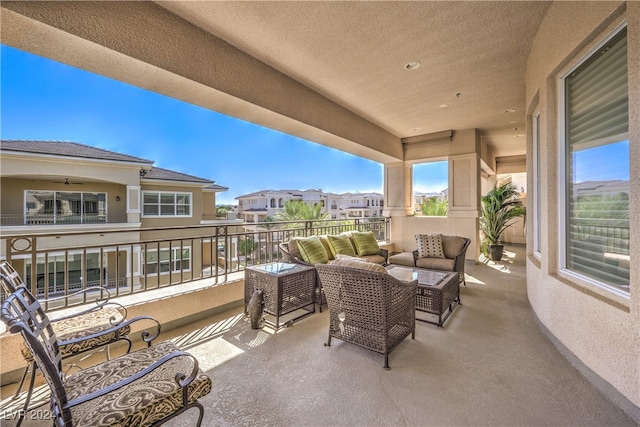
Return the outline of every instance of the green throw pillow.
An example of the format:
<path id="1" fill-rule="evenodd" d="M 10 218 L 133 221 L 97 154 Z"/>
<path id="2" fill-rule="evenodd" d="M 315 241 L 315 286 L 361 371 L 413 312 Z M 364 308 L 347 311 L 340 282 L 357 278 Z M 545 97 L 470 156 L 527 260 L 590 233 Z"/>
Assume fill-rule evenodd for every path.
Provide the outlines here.
<path id="1" fill-rule="evenodd" d="M 328 263 L 328 256 L 322 243 L 317 236 L 310 236 L 312 237 L 298 239 L 297 243 L 304 261 L 311 264 L 322 263 Z"/>
<path id="2" fill-rule="evenodd" d="M 327 236 L 330 248 L 334 258 L 339 254 L 343 255 L 356 256 L 355 251 L 348 236 L 344 235 L 329 235 Z"/>
<path id="3" fill-rule="evenodd" d="M 352 232 L 351 235 L 355 243 L 356 249 L 358 256 L 373 255 L 379 254 L 380 250 L 377 242 L 373 233 L 374 232 Z"/>

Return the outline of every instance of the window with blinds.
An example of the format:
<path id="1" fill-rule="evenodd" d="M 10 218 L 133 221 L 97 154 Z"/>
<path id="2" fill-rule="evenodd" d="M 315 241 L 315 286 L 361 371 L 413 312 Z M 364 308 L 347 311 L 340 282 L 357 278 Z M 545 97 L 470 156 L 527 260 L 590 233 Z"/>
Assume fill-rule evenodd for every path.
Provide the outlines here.
<path id="1" fill-rule="evenodd" d="M 566 146 L 566 229 L 565 265 L 566 269 L 606 285 L 629 292 L 629 161 L 627 42 L 627 31 L 623 29 L 600 48 L 565 78 Z"/>

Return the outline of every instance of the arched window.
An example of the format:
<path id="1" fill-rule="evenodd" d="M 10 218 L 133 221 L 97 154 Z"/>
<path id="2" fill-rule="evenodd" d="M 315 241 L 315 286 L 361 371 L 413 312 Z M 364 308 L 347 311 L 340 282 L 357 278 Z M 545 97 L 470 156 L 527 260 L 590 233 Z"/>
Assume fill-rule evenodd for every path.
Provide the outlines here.
<path id="1" fill-rule="evenodd" d="M 276 206 L 276 202 L 275 198 L 272 198 L 270 201 L 270 206 L 271 208 L 275 208 Z"/>
<path id="2" fill-rule="evenodd" d="M 284 205 L 284 200 L 281 198 L 280 197 L 278 204 L 279 205 L 278 207 L 282 208 Z"/>

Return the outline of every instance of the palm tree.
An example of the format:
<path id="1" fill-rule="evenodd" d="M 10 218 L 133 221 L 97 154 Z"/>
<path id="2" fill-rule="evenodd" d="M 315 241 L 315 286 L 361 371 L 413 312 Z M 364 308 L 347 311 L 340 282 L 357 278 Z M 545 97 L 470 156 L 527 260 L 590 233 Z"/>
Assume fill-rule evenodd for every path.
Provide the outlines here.
<path id="1" fill-rule="evenodd" d="M 420 208 L 422 215 L 429 216 L 446 216 L 448 209 L 448 203 L 446 199 L 439 199 L 436 195 L 424 200 L 420 205 Z"/>
<path id="2" fill-rule="evenodd" d="M 322 212 L 323 207 L 319 204 L 310 205 L 300 200 L 290 200 L 285 203 L 281 212 L 275 215 L 275 218 L 280 221 L 297 221 L 320 220 L 327 219 L 330 213 L 326 212 Z"/>
<path id="3" fill-rule="evenodd" d="M 285 202 L 283 206 L 281 211 L 273 217 L 279 221 L 296 221 L 300 219 L 300 211 L 302 207 L 305 203 L 299 200 L 290 200 Z"/>
<path id="4" fill-rule="evenodd" d="M 514 184 L 509 182 L 499 186 L 497 185 L 486 195 L 482 197 L 481 209 L 480 228 L 484 236 L 485 241 L 489 244 L 489 249 L 492 253 L 491 258 L 495 261 L 499 261 L 502 256 L 502 245 L 499 245 L 499 239 L 504 230 L 513 224 L 515 218 L 520 217 L 525 215 L 525 208 L 519 198 L 519 194 Z"/>
<path id="5" fill-rule="evenodd" d="M 301 218 L 299 219 L 308 220 L 323 220 L 329 217 L 329 212 L 323 212 L 323 206 L 318 203 L 311 205 L 304 203 L 300 210 L 300 214 Z"/>

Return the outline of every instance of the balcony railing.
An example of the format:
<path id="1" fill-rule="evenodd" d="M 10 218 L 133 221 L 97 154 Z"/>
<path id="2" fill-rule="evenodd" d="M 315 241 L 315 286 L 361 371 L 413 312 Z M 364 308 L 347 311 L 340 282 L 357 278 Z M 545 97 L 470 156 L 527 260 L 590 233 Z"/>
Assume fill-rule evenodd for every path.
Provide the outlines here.
<path id="1" fill-rule="evenodd" d="M 0 216 L 0 225 L 5 226 L 41 225 L 64 225 L 87 224 L 127 223 L 127 218 L 101 214 L 66 215 L 42 214 L 29 214 L 27 215 L 4 215 Z"/>
<path id="2" fill-rule="evenodd" d="M 180 237 L 128 240 L 130 231 L 114 230 L 95 232 L 72 231 L 60 233 L 2 236 L 6 259 L 21 273 L 28 287 L 42 299 L 67 295 L 78 290 L 99 286 L 109 289 L 112 296 L 128 295 L 203 279 L 213 279 L 215 283 L 222 283 L 228 280 L 230 274 L 242 271 L 248 266 L 282 260 L 279 244 L 294 237 L 338 233 L 351 230 L 372 231 L 378 241 L 389 241 L 389 218 L 370 219 L 274 222 L 190 226 L 167 228 L 139 229 L 140 235 L 163 235 Z M 52 305 L 45 301 L 45 309 L 58 309 L 86 302 L 63 297 L 62 303 Z M 92 242 L 81 246 L 66 246 L 71 242 Z"/>

